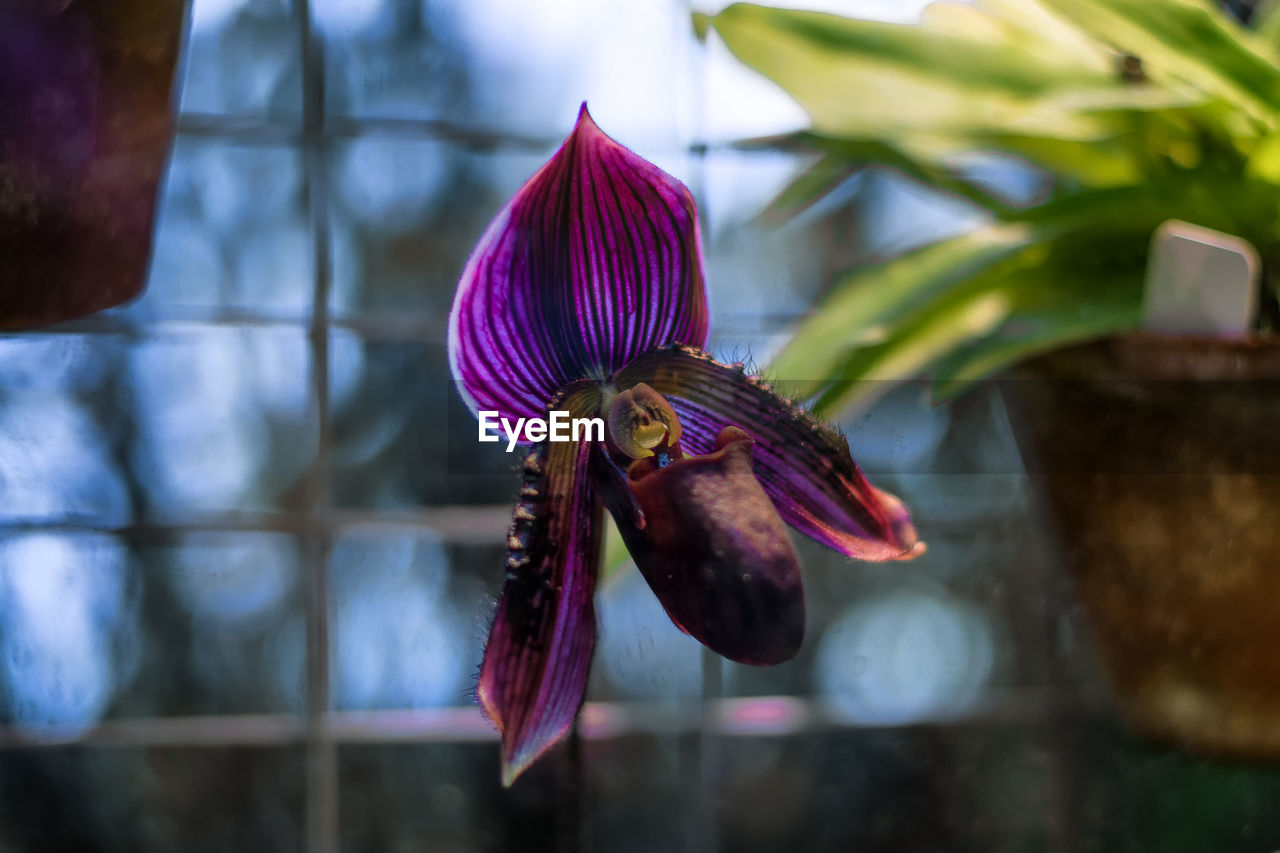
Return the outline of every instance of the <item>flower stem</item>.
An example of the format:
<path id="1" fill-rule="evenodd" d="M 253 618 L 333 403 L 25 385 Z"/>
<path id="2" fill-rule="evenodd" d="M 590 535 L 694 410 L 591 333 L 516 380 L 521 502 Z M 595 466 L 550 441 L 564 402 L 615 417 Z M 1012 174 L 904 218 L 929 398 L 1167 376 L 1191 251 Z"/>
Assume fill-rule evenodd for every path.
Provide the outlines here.
<path id="1" fill-rule="evenodd" d="M 566 739 L 566 762 L 560 818 L 558 850 L 562 853 L 580 853 L 583 848 L 584 822 L 583 797 L 583 772 L 582 739 L 579 723 L 576 719 Z"/>

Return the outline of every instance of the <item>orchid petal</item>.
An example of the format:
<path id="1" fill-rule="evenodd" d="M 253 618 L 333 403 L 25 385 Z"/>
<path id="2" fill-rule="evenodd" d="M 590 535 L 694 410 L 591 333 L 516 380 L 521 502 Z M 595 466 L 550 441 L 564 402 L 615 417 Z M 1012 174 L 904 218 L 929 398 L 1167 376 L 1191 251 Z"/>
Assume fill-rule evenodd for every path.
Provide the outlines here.
<path id="1" fill-rule="evenodd" d="M 452 372 L 473 411 L 495 410 L 510 418 L 540 415 L 556 391 L 576 379 L 602 379 L 650 347 L 673 342 L 702 346 L 708 330 L 699 232 L 693 199 L 684 185 L 605 135 L 593 122 L 584 104 L 575 128 L 556 154 L 527 182 L 491 224 L 474 251 L 461 278 L 449 320 L 449 344 Z"/>
<path id="2" fill-rule="evenodd" d="M 713 454 L 682 458 L 659 468 L 649 457 L 632 463 L 626 473 L 597 456 L 605 498 L 636 565 L 676 625 L 719 654 L 736 661 L 756 665 L 778 664 L 795 656 L 804 636 L 804 599 L 797 557 L 783 522 L 752 471 L 753 440 L 743 431 L 729 426 L 717 439 Z"/>
<path id="3" fill-rule="evenodd" d="M 593 443 L 543 442 L 533 448 L 526 460 L 524 480 L 508 539 L 507 573 L 481 667 L 477 693 L 482 709 L 500 731 L 504 785 L 510 785 L 521 772 L 567 733 L 583 701 L 596 635 L 593 597 L 602 538 L 599 509 L 588 463 Z M 585 409 L 579 400 L 553 403 L 576 412 Z"/>
<path id="4" fill-rule="evenodd" d="M 616 385 L 623 388 L 644 382 L 668 400 L 676 411 L 683 429 L 682 443 L 689 453 L 708 453 L 723 427 L 737 426 L 755 438 L 754 471 L 784 520 L 808 536 L 850 557 L 876 561 L 912 558 L 925 550 L 901 501 L 869 484 L 853 460 L 845 438 L 773 393 L 763 381 L 747 375 L 741 365 L 731 366 L 719 363 L 703 352 L 679 345 L 650 350 L 633 361 L 612 379 Z"/>

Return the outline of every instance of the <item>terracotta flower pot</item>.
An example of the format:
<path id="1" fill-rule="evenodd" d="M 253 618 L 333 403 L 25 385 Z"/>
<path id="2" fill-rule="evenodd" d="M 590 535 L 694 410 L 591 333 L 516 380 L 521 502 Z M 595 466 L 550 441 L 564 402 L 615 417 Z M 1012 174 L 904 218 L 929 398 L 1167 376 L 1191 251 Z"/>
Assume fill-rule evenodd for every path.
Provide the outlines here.
<path id="1" fill-rule="evenodd" d="M 1101 660 L 1123 714 L 1137 730 L 1204 751 L 1254 757 L 1280 757 L 1280 465 L 1280 344 L 1127 336 L 1058 352 L 1026 364 L 1008 385 L 1011 410 L 1031 473 L 1040 475 L 1067 560 L 1085 606 Z"/>
<path id="2" fill-rule="evenodd" d="M 184 24 L 186 0 L 18 0 L 0 6 L 0 328 L 15 328 L 65 320 L 113 306 L 138 294 L 145 284 L 158 184 L 170 150 L 174 124 L 172 85 Z"/>

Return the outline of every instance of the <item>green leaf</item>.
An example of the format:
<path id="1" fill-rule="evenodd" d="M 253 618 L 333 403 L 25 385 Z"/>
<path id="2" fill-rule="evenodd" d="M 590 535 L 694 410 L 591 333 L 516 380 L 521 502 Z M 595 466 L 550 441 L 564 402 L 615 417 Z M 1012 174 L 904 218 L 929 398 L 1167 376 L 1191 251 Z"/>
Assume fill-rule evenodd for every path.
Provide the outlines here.
<path id="1" fill-rule="evenodd" d="M 784 188 L 770 203 L 760 216 L 764 221 L 779 222 L 789 220 L 811 206 L 845 182 L 861 167 L 860 163 L 853 163 L 840 156 L 826 155 L 810 168 L 803 171 Z"/>
<path id="2" fill-rule="evenodd" d="M 705 13 L 697 12 L 692 13 L 692 23 L 695 37 L 699 43 L 705 43 L 711 23 L 711 17 Z"/>
<path id="3" fill-rule="evenodd" d="M 1145 72 L 1153 81 L 1180 80 L 1223 99 L 1269 126 L 1275 126 L 1280 108 L 1280 71 L 1262 40 L 1244 30 L 1207 3 L 1190 0 L 1045 0 L 1046 4 L 1102 42 L 1141 59 Z"/>
<path id="4" fill-rule="evenodd" d="M 1038 271 L 1005 285 L 1003 291 L 1017 307 L 998 330 L 940 359 L 934 368 L 933 394 L 936 401 L 942 401 L 958 394 L 974 383 L 1030 357 L 1067 345 L 1136 328 L 1140 322 L 1142 285 L 1142 270 L 1134 270 L 1091 282 L 1095 294 L 1085 300 L 1069 280 L 1046 288 L 1043 273 Z M 1041 304 L 1033 309 L 1021 304 L 1043 297 L 1046 291 L 1052 294 L 1050 304 Z"/>
<path id="5" fill-rule="evenodd" d="M 903 318 L 915 309 L 1034 243 L 1036 236 L 1029 226 L 992 225 L 912 252 L 878 266 L 856 270 L 837 281 L 832 292 L 794 334 L 787 346 L 772 360 L 767 371 L 773 383 L 788 394 L 808 398 L 818 393 L 847 363 L 854 350 L 886 340 Z"/>
<path id="6" fill-rule="evenodd" d="M 807 132 L 795 134 L 792 140 L 824 152 L 824 157 L 813 167 L 800 173 L 765 210 L 765 218 L 780 223 L 798 214 L 835 189 L 859 169 L 871 165 L 882 166 L 913 179 L 927 187 L 969 201 L 999 219 L 1015 219 L 1018 211 L 957 173 L 951 164 L 965 153 L 977 150 L 1006 153 L 1039 167 L 1054 178 L 1084 189 L 1110 187 L 1133 183 L 1143 178 L 1140 158 L 1136 156 L 1131 144 L 1119 137 L 1082 141 L 996 132 L 975 134 L 962 140 L 902 134 L 892 144 L 882 139 L 852 139 Z"/>
<path id="7" fill-rule="evenodd" d="M 1111 50 L 1035 0 L 986 0 L 978 7 L 942 5 L 929 8 L 924 25 L 910 27 L 738 4 L 715 16 L 712 23 L 737 56 L 784 87 L 811 113 L 815 129 L 808 141 L 820 150 L 845 157 L 852 164 L 879 163 L 901 171 L 934 188 L 963 197 L 1002 217 L 1001 202 L 956 175 L 949 165 L 955 155 L 980 150 L 1005 152 L 1025 159 L 1063 180 L 1089 187 L 1115 186 L 1143 179 L 1158 141 L 1149 140 L 1142 129 L 1151 123 L 1139 116 L 1204 107 L 1215 96 L 1177 81 L 1175 87 L 1125 81 Z M 1185 159 L 1194 156 L 1192 131 L 1184 121 L 1180 138 L 1163 140 Z M 796 193 L 820 193 L 831 187 L 815 175 L 801 178 Z M 1204 114 L 1215 121 L 1240 122 L 1241 116 Z"/>
<path id="8" fill-rule="evenodd" d="M 841 379 L 828 387 L 814 404 L 814 412 L 820 416 L 828 416 L 859 402 L 865 403 L 904 378 L 921 373 L 938 359 L 967 342 L 987 335 L 1003 323 L 1013 306 L 1007 295 L 997 288 L 972 292 L 968 289 L 953 292 L 912 316 L 889 341 L 856 350 L 841 370 Z"/>
<path id="9" fill-rule="evenodd" d="M 1085 115 L 1050 107 L 1043 99 L 1050 94 L 1078 90 L 1123 91 L 1127 88 L 1113 70 L 1090 57 L 1073 59 L 1063 55 L 1043 55 L 1034 40 L 1010 41 L 963 32 L 849 19 L 831 15 L 735 4 L 714 17 L 712 24 L 736 57 L 775 81 L 795 97 L 810 114 L 816 130 L 833 135 L 864 138 L 908 132 L 955 133 L 1004 129 L 1069 138 L 1093 138 L 1106 131 L 1105 125 Z"/>
<path id="10" fill-rule="evenodd" d="M 933 370 L 941 379 L 940 388 L 945 394 L 1038 348 L 1137 325 L 1149 237 L 1160 222 L 1175 217 L 1249 237 L 1251 229 L 1268 229 L 1274 221 L 1274 192 L 1261 192 L 1233 177 L 1215 180 L 1192 172 L 1141 185 L 1076 193 L 1024 211 L 1022 223 L 994 225 L 914 252 L 878 267 L 860 270 L 841 281 L 769 367 L 770 374 L 785 380 L 789 392 L 818 397 L 817 410 L 827 414 L 866 398 L 886 384 Z"/>
<path id="11" fill-rule="evenodd" d="M 1131 147 L 1124 140 L 1114 137 L 1083 141 L 1024 134 L 993 132 L 974 137 L 973 142 L 976 147 L 999 151 L 1021 157 L 1050 173 L 1060 180 L 1068 180 L 1085 189 L 1111 187 L 1129 184 L 1141 179 L 1143 170 Z"/>
<path id="12" fill-rule="evenodd" d="M 1253 179 L 1275 185 L 1280 185 L 1280 134 L 1271 134 L 1258 141 L 1249 157 L 1246 169 L 1246 174 Z"/>
<path id="13" fill-rule="evenodd" d="M 950 168 L 935 158 L 923 158 L 915 156 L 899 146 L 882 139 L 860 139 L 830 136 L 814 133 L 797 134 L 797 139 L 826 154 L 836 162 L 843 161 L 850 164 L 875 164 L 887 167 L 940 191 L 960 197 L 997 216 L 1005 216 L 1013 212 L 1007 204 L 959 176 Z"/>
<path id="14" fill-rule="evenodd" d="M 1118 258 L 1119 269 L 1099 275 L 1087 269 L 1072 270 L 1070 264 L 1054 263 L 1055 247 L 1046 244 L 1023 254 L 1020 266 L 991 269 L 917 312 L 885 343 L 858 351 L 842 369 L 842 378 L 828 387 L 814 408 L 821 414 L 831 414 L 855 404 L 864 403 L 896 381 L 927 372 L 933 374 L 935 400 L 954 395 L 975 382 L 1028 356 L 1063 345 L 1139 326 L 1142 289 L 1142 263 Z M 1058 251 L 1072 251 L 1078 235 L 1063 234 Z M 1107 254 L 1100 238 L 1100 252 Z"/>
<path id="15" fill-rule="evenodd" d="M 1260 40 L 1271 48 L 1273 52 L 1280 47 L 1280 0 L 1263 0 L 1255 9 L 1253 16 L 1251 20 Z"/>

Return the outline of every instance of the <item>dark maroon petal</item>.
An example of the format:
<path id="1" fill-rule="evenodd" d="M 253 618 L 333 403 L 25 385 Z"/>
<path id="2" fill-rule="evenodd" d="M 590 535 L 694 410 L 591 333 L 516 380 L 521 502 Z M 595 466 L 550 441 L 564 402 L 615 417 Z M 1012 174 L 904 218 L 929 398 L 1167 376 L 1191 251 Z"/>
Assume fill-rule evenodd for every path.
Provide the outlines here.
<path id="1" fill-rule="evenodd" d="M 677 626 L 716 652 L 734 661 L 757 665 L 775 664 L 795 657 L 804 635 L 804 601 L 797 558 L 784 523 L 753 473 L 752 454 L 753 441 L 744 431 L 731 427 L 723 431 L 710 455 L 682 458 L 658 469 L 650 457 L 632 463 L 626 474 L 597 454 L 606 499 L 633 560 Z"/>
<path id="2" fill-rule="evenodd" d="M 593 598 L 601 541 L 601 514 L 587 461 L 594 443 L 543 442 L 532 449 L 526 461 L 524 481 L 509 533 L 505 583 L 483 657 L 477 692 L 481 707 L 500 731 L 504 784 L 510 785 L 521 772 L 567 733 L 583 701 L 596 634 Z M 574 405 L 561 403 L 557 407 L 574 410 Z"/>
<path id="3" fill-rule="evenodd" d="M 759 379 L 746 375 L 741 365 L 723 365 L 701 351 L 672 345 L 645 353 L 619 372 L 613 382 L 622 389 L 643 381 L 667 399 L 677 412 L 683 429 L 681 443 L 689 453 L 707 453 L 721 429 L 734 424 L 756 438 L 755 473 L 784 520 L 810 537 L 849 556 L 866 560 L 908 559 L 924 551 L 904 506 L 895 498 L 869 484 L 853 460 L 845 438 L 781 398 Z"/>
<path id="4" fill-rule="evenodd" d="M 464 269 L 450 317 L 449 346 L 454 376 L 474 410 L 495 410 L 513 418 L 539 415 L 557 390 L 576 378 L 605 378 L 638 354 L 658 344 L 677 342 L 702 346 L 708 330 L 699 233 L 694 202 L 684 185 L 606 136 L 592 121 L 584 105 L 574 130 L 556 154 L 522 188 L 488 228 Z"/>

